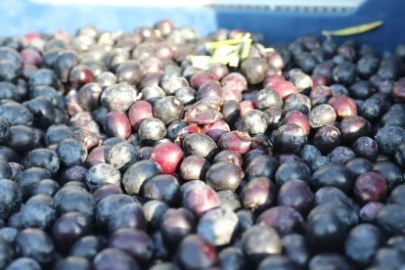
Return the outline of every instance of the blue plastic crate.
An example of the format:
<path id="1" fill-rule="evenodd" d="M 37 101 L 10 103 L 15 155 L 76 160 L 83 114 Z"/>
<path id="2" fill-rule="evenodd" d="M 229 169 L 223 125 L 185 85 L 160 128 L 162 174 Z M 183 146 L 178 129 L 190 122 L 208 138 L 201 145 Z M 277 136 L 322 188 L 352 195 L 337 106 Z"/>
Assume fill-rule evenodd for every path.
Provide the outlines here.
<path id="1" fill-rule="evenodd" d="M 320 35 L 322 30 L 333 30 L 380 20 L 385 21 L 383 26 L 370 32 L 354 36 L 359 42 L 372 44 L 381 50 L 392 50 L 399 44 L 405 42 L 405 0 L 368 0 L 356 9 L 350 12 L 303 11 L 289 10 L 277 10 L 246 7 L 229 8 L 221 6 L 194 8 L 190 7 L 149 7 L 144 3 L 141 7 L 133 5 L 89 5 L 77 4 L 81 1 L 35 0 L 0 0 L 0 36 L 19 35 L 33 31 L 53 32 L 60 29 L 64 29 L 73 33 L 79 27 L 86 24 L 96 25 L 99 29 L 115 31 L 116 30 L 131 31 L 139 26 L 150 25 L 161 19 L 166 18 L 173 20 L 179 26 L 193 26 L 202 34 L 207 34 L 218 28 L 236 28 L 263 33 L 267 44 L 276 44 L 290 42 L 305 34 L 311 33 Z M 347 38 L 334 38 L 339 43 Z M 59 4 L 49 4 L 50 1 Z"/>

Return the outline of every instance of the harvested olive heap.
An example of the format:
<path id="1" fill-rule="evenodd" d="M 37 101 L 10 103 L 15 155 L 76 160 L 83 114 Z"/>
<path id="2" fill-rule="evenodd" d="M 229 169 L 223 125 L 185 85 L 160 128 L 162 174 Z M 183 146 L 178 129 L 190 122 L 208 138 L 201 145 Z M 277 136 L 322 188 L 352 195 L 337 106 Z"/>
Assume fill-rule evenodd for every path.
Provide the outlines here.
<path id="1" fill-rule="evenodd" d="M 82 27 L 74 36 L 62 31 L 51 35 L 35 34 L 0 39 L 0 269 L 14 270 L 65 269 L 84 270 L 170 270 L 225 269 L 294 270 L 405 269 L 405 45 L 401 45 L 392 53 L 379 53 L 371 46 L 349 41 L 339 44 L 310 34 L 286 45 L 270 48 L 260 45 L 260 36 L 239 31 L 221 30 L 202 38 L 192 28 L 175 28 L 170 21 L 162 20 L 153 27 L 142 27 L 131 33 L 102 32 L 91 26 Z"/>

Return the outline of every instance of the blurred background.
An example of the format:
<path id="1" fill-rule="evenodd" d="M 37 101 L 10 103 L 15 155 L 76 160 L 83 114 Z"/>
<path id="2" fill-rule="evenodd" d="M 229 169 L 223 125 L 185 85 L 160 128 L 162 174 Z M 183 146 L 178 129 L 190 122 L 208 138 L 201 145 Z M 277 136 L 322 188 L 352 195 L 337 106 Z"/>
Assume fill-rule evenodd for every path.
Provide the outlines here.
<path id="1" fill-rule="evenodd" d="M 370 32 L 356 36 L 356 40 L 374 45 L 382 50 L 392 50 L 396 44 L 405 42 L 405 34 L 402 30 L 405 26 L 405 20 L 401 15 L 403 0 L 261 0 L 232 1 L 228 0 L 203 0 L 199 1 L 173 0 L 168 1 L 154 0 L 140 1 L 118 0 L 0 0 L 0 8 L 2 12 L 0 19 L 0 36 L 20 35 L 31 32 L 43 32 L 50 33 L 62 29 L 74 33 L 81 25 L 93 25 L 102 30 L 115 31 L 131 31 L 137 27 L 146 25 L 150 26 L 160 19 L 171 19 L 178 26 L 189 26 L 194 27 L 202 34 L 207 34 L 219 28 L 239 29 L 263 33 L 266 43 L 275 44 L 289 42 L 300 36 L 310 33 L 320 35 L 323 30 L 334 30 L 342 28 L 380 20 L 384 22 L 383 26 Z M 333 38 L 338 42 L 347 38 Z"/>

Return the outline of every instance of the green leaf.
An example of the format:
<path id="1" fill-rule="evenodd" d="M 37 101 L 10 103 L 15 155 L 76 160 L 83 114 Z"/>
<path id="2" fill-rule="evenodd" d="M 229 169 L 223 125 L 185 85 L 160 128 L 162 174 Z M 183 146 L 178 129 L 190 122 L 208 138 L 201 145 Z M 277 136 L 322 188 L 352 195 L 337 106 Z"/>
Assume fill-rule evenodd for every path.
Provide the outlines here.
<path id="1" fill-rule="evenodd" d="M 333 31 L 328 31 L 326 30 L 322 31 L 322 34 L 328 37 L 333 36 L 346 36 L 359 34 L 367 32 L 379 27 L 383 24 L 383 21 L 378 21 L 370 23 L 369 23 L 350 27 Z"/>
<path id="2" fill-rule="evenodd" d="M 249 39 L 250 39 L 250 33 L 244 33 L 246 34 L 241 35 L 243 34 L 238 35 L 236 38 L 223 40 L 219 41 L 205 43 L 207 44 L 205 46 L 208 51 L 212 51 L 220 47 L 228 45 L 235 45 L 239 43 L 243 42 Z"/>
<path id="3" fill-rule="evenodd" d="M 247 58 L 249 55 L 251 47 L 252 41 L 253 43 L 252 39 L 249 39 L 245 41 L 242 46 L 241 53 L 241 57 L 239 58 L 243 59 Z"/>
<path id="4" fill-rule="evenodd" d="M 212 56 L 211 61 L 213 63 L 217 63 L 228 64 L 229 62 L 229 55 L 230 55 L 240 50 L 240 45 L 225 45 L 227 46 L 222 46 L 217 48 Z"/>
<path id="5" fill-rule="evenodd" d="M 208 70 L 209 67 L 211 63 L 211 57 L 209 56 L 190 56 L 190 60 L 191 62 L 193 67 L 199 68 L 204 70 Z"/>
<path id="6" fill-rule="evenodd" d="M 264 51 L 267 53 L 270 53 L 275 51 L 275 49 L 271 47 L 267 48 L 266 47 Z"/>
<path id="7" fill-rule="evenodd" d="M 234 68 L 238 67 L 240 59 L 240 57 L 239 53 L 235 51 L 235 52 L 228 56 L 228 60 L 230 68 L 231 67 L 236 67 Z"/>

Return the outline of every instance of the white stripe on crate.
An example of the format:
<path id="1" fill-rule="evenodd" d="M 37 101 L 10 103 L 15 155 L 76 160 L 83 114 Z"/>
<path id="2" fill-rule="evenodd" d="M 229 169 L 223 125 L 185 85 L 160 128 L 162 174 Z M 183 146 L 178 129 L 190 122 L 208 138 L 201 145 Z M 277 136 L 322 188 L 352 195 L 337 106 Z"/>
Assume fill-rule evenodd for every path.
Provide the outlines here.
<path id="1" fill-rule="evenodd" d="M 201 0 L 197 1 L 183 0 L 150 0 L 146 1 L 132 0 L 113 0 L 115 1 L 107 0 L 31 0 L 29 1 L 42 4 L 59 5 L 97 5 L 120 6 L 165 6 L 169 7 L 178 6 L 199 7 L 208 6 L 241 6 L 245 7 L 252 6 L 265 7 L 270 9 L 289 8 L 287 7 L 300 9 L 301 8 L 337 8 L 354 9 L 366 0 L 247 0 L 243 1 L 239 0 Z"/>

